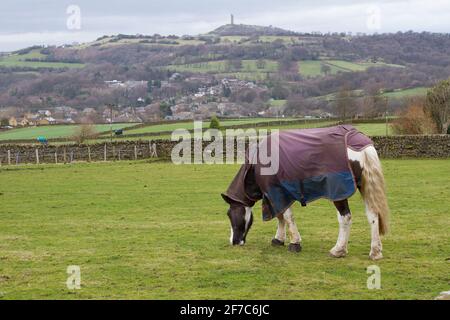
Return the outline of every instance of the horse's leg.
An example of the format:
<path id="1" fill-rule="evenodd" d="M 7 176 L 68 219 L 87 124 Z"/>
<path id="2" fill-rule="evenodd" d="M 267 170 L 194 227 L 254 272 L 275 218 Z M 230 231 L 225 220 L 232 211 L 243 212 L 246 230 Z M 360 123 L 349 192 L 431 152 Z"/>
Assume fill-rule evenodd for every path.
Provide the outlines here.
<path id="1" fill-rule="evenodd" d="M 272 240 L 272 245 L 277 246 L 284 246 L 284 245 L 286 238 L 286 222 L 282 214 L 277 217 L 278 218 L 278 222 L 277 231 L 275 236 Z"/>
<path id="2" fill-rule="evenodd" d="M 375 260 L 383 259 L 382 258 L 382 245 L 380 236 L 379 231 L 379 219 L 378 215 L 373 212 L 366 203 L 366 215 L 369 223 L 371 227 L 371 250 L 369 255 L 370 259 Z"/>
<path id="3" fill-rule="evenodd" d="M 347 248 L 350 232 L 352 222 L 351 217 L 351 213 L 349 208 L 347 198 L 346 200 L 338 201 L 334 202 L 335 205 L 338 211 L 337 216 L 339 223 L 339 233 L 338 238 L 336 244 L 330 251 L 330 255 L 337 258 L 345 256 L 348 252 Z"/>
<path id="4" fill-rule="evenodd" d="M 290 243 L 288 247 L 288 250 L 294 252 L 300 252 L 301 250 L 301 237 L 298 231 L 291 209 L 287 209 L 283 215 L 284 219 L 288 225 L 288 229 L 290 238 Z"/>

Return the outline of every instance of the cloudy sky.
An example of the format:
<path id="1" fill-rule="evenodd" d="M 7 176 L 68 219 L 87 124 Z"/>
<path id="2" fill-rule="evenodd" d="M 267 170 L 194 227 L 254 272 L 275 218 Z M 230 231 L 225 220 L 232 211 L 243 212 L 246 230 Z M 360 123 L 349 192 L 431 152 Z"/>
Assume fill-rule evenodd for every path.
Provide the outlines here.
<path id="1" fill-rule="evenodd" d="M 377 1 L 361 0 L 324 0 L 320 1 L 290 0 L 112 0 L 2 0 L 2 10 L 0 10 L 0 51 L 9 51 L 36 44 L 59 44 L 91 41 L 102 35 L 122 33 L 129 34 L 174 34 L 178 35 L 204 33 L 229 22 L 230 13 L 235 14 L 235 23 L 266 25 L 271 25 L 302 32 L 314 31 L 329 32 L 391 32 L 412 30 L 417 31 L 450 32 L 450 0 L 381 0 Z"/>

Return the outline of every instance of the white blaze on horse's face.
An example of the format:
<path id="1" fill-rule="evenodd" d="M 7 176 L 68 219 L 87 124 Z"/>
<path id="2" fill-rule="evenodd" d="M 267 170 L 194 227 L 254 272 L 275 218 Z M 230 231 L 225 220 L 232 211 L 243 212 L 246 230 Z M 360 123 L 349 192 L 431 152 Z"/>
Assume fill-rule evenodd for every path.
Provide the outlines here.
<path id="1" fill-rule="evenodd" d="M 252 211 L 250 207 L 245 207 L 241 205 L 232 205 L 228 211 L 228 216 L 230 220 L 231 225 L 230 244 L 235 245 L 245 245 L 246 237 L 251 226 L 253 222 L 253 218 Z"/>

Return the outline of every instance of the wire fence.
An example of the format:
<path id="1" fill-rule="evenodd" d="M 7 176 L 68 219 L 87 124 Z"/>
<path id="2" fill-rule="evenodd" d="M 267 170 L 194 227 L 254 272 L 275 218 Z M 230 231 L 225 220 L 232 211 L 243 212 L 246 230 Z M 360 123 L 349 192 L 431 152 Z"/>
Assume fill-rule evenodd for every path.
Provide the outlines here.
<path id="1" fill-rule="evenodd" d="M 102 161 L 137 160 L 141 159 L 159 158 L 157 143 L 150 141 L 149 142 L 129 143 L 121 143 L 88 145 L 46 146 L 5 145 L 0 148 L 0 165 L 9 165 L 51 163 L 70 163 L 78 161 L 87 161 L 85 162 Z"/>

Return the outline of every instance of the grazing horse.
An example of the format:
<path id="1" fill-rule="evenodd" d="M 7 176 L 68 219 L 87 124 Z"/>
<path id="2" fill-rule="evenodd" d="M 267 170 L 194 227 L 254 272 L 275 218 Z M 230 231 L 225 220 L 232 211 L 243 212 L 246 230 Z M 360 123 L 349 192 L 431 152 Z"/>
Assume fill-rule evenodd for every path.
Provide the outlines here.
<path id="1" fill-rule="evenodd" d="M 263 221 L 278 218 L 278 227 L 272 245 L 283 246 L 286 239 L 286 227 L 290 237 L 289 251 L 300 252 L 302 240 L 290 208 L 296 200 L 303 205 L 323 197 L 333 201 L 336 208 L 339 225 L 339 234 L 336 244 L 330 251 L 330 255 L 337 258 L 346 256 L 348 252 L 347 248 L 352 220 L 352 216 L 347 199 L 359 189 L 365 204 L 366 215 L 371 228 L 371 242 L 370 259 L 377 260 L 382 258 L 382 245 L 380 235 L 387 233 L 389 210 L 385 193 L 385 185 L 380 161 L 371 140 L 351 126 L 342 125 L 329 128 L 296 130 L 289 130 L 271 134 L 258 145 L 275 141 L 278 145 L 277 152 L 279 164 L 276 172 L 262 174 L 263 165 L 256 154 L 247 152 L 246 160 L 226 192 L 221 195 L 230 206 L 227 214 L 231 223 L 230 244 L 235 245 L 243 245 L 253 222 L 252 208 L 258 200 L 262 200 Z"/>

